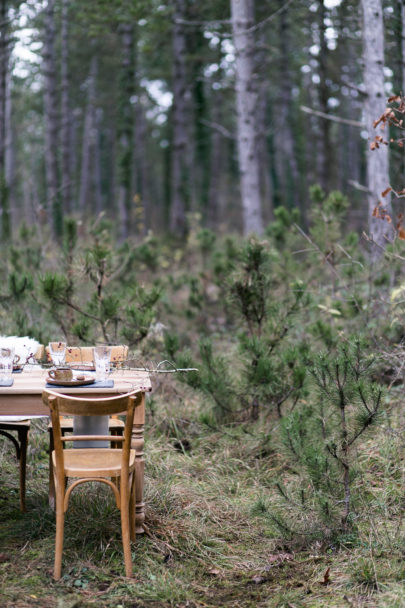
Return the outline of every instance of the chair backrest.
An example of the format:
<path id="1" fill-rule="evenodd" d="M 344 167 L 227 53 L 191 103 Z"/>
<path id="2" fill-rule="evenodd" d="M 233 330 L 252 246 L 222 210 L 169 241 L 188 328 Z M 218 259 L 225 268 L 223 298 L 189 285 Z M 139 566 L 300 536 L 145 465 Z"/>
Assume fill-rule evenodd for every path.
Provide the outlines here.
<path id="1" fill-rule="evenodd" d="M 93 363 L 93 347 L 68 346 L 66 350 L 66 363 Z M 126 360 L 128 353 L 128 345 L 116 345 L 112 346 L 111 357 L 111 362 L 121 362 Z M 47 346 L 46 351 L 48 359 L 50 361 L 49 349 Z"/>
<path id="2" fill-rule="evenodd" d="M 128 461 L 131 445 L 132 431 L 135 407 L 141 404 L 141 392 L 133 392 L 123 395 L 105 398 L 86 398 L 68 396 L 48 390 L 43 392 L 42 397 L 45 404 L 49 406 L 51 413 L 53 429 L 54 447 L 56 455 L 57 469 L 63 466 L 63 443 L 69 441 L 81 441 L 85 440 L 98 441 L 110 440 L 116 442 L 122 442 L 123 462 Z M 77 435 L 64 437 L 61 432 L 60 415 L 84 416 L 103 415 L 122 414 L 126 415 L 125 429 L 123 437 L 112 435 Z"/>

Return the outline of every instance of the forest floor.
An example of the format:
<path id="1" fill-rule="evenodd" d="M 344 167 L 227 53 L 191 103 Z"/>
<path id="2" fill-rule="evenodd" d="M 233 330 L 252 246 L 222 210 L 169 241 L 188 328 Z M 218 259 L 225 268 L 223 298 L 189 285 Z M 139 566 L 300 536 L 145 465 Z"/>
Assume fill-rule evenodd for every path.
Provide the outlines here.
<path id="1" fill-rule="evenodd" d="M 218 430 L 205 427 L 193 413 L 193 395 L 190 389 L 180 388 L 171 378 L 161 382 L 148 404 L 145 483 L 146 531 L 133 548 L 134 579 L 123 577 L 119 514 L 106 487 L 81 489 L 73 496 L 66 520 L 62 578 L 58 583 L 52 580 L 55 524 L 54 513 L 47 507 L 47 487 L 48 477 L 46 420 L 35 422 L 30 440 L 27 478 L 27 513 L 21 514 L 18 509 L 18 482 L 17 469 L 10 442 L 0 441 L 0 607 L 83 608 L 94 606 L 113 608 L 148 608 L 161 607 L 202 608 L 227 606 L 244 608 L 353 607 L 405 607 L 405 568 L 403 539 L 404 479 L 403 464 L 398 454 L 403 453 L 402 429 L 404 424 L 400 403 L 391 403 L 385 420 L 362 447 L 357 483 L 367 485 L 369 501 L 358 508 L 359 533 L 336 546 L 317 544 L 303 546 L 284 540 L 271 519 L 275 479 L 283 468 L 283 457 L 272 448 L 265 450 L 265 426 L 229 426 Z"/>

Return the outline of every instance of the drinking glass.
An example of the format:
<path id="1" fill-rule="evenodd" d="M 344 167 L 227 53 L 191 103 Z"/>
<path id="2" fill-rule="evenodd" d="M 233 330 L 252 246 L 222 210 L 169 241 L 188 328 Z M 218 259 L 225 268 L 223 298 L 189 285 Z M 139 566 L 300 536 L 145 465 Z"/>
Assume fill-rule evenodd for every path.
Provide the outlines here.
<path id="1" fill-rule="evenodd" d="M 15 351 L 14 347 L 10 346 L 0 346 L 0 380 L 12 380 L 13 362 Z"/>
<path id="2" fill-rule="evenodd" d="M 111 346 L 98 346 L 93 348 L 93 354 L 96 373 L 96 380 L 100 380 L 103 381 L 107 379 L 110 371 L 111 351 Z"/>
<path id="3" fill-rule="evenodd" d="M 48 346 L 49 347 L 49 351 L 52 361 L 55 366 L 60 366 L 65 364 L 66 348 L 66 343 L 60 341 L 58 342 L 50 342 Z"/>

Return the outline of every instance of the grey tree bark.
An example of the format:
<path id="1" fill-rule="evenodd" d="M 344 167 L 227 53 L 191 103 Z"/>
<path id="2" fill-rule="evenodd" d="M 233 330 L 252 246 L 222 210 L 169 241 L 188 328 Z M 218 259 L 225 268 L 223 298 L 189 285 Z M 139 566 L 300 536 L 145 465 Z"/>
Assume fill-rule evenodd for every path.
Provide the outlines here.
<path id="1" fill-rule="evenodd" d="M 137 224 L 141 233 L 146 234 L 147 230 L 151 227 L 151 211 L 150 207 L 152 198 L 149 189 L 149 166 L 146 153 L 147 147 L 147 122 L 143 105 L 142 95 L 139 95 L 135 110 L 135 117 L 134 140 L 133 145 L 134 151 L 132 184 L 132 190 L 137 196 L 139 200 L 139 215 L 142 211 L 142 217 L 137 218 Z"/>
<path id="2" fill-rule="evenodd" d="M 120 219 L 120 235 L 122 239 L 127 238 L 131 232 L 133 219 L 132 214 L 133 195 L 131 188 L 133 157 L 132 148 L 134 124 L 134 110 L 130 99 L 135 93 L 135 31 L 132 23 L 122 23 L 121 27 L 122 53 L 119 105 L 118 134 L 118 171 L 117 175 L 118 187 L 118 207 Z"/>
<path id="3" fill-rule="evenodd" d="M 102 110 L 98 107 L 95 111 L 94 127 L 93 158 L 94 196 L 94 210 L 97 215 L 101 213 L 103 209 L 102 175 L 101 160 L 101 149 L 100 135 L 102 120 Z"/>
<path id="4" fill-rule="evenodd" d="M 257 108 L 257 85 L 254 70 L 254 63 L 255 43 L 253 25 L 253 0 L 231 0 L 231 14 L 233 38 L 235 50 L 235 77 L 237 124 L 238 154 L 240 178 L 240 186 L 242 202 L 243 228 L 245 234 L 255 232 L 259 234 L 263 232 L 263 224 L 259 174 L 260 166 L 257 144 L 256 114 Z"/>
<path id="5" fill-rule="evenodd" d="M 81 169 L 80 181 L 79 204 L 80 212 L 83 216 L 86 210 L 86 203 L 90 192 L 91 174 L 91 162 L 92 150 L 94 146 L 94 138 L 95 108 L 95 85 L 97 70 L 97 55 L 92 56 L 87 86 L 87 103 L 83 131 Z"/>
<path id="6" fill-rule="evenodd" d="M 68 66 L 69 44 L 69 31 L 68 14 L 69 0 L 62 0 L 61 15 L 61 113 L 61 193 L 63 210 L 69 213 L 73 210 L 72 199 L 72 188 L 71 157 L 71 113 L 69 95 L 69 75 Z"/>
<path id="7" fill-rule="evenodd" d="M 290 206 L 300 207 L 301 201 L 300 193 L 299 174 L 292 126 L 293 114 L 293 104 L 292 95 L 293 85 L 290 61 L 290 47 L 291 43 L 290 22 L 287 7 L 280 12 L 279 24 L 280 66 L 280 95 L 281 99 L 277 113 L 277 144 L 278 174 L 283 193 L 283 202 Z M 279 10 L 283 8 L 284 0 L 279 0 Z"/>
<path id="8" fill-rule="evenodd" d="M 185 0 L 174 0 L 172 43 L 173 59 L 173 97 L 172 120 L 172 134 L 171 185 L 170 220 L 170 230 L 174 235 L 184 236 L 186 229 L 186 200 L 187 178 L 187 103 L 186 40 L 184 32 L 184 27 L 179 21 L 185 17 Z"/>
<path id="9" fill-rule="evenodd" d="M 6 156 L 7 134 L 7 99 L 8 95 L 7 91 L 9 81 L 8 77 L 9 67 L 9 33 L 8 0 L 1 0 L 0 7 L 0 108 L 0 200 L 1 222 L 1 232 L 2 240 L 8 240 L 11 236 L 11 220 L 9 202 L 9 191 L 6 172 Z"/>
<path id="10" fill-rule="evenodd" d="M 321 112 L 328 115 L 329 111 L 328 103 L 329 91 L 328 80 L 329 76 L 328 55 L 328 51 L 326 35 L 326 12 L 324 0 L 318 0 L 319 14 L 319 21 L 320 49 L 318 58 L 320 83 L 318 88 L 319 100 L 319 107 Z M 330 189 L 331 183 L 331 174 L 333 170 L 332 152 L 333 148 L 331 144 L 331 121 L 321 118 L 320 120 L 321 140 L 320 153 L 320 167 L 321 171 L 320 176 L 321 185 L 326 191 Z"/>
<path id="11" fill-rule="evenodd" d="M 45 140 L 46 197 L 46 206 L 48 210 L 52 209 L 53 231 L 55 235 L 60 235 L 63 229 L 62 224 L 61 194 L 59 186 L 58 155 L 58 134 L 59 124 L 57 108 L 57 85 L 55 51 L 55 21 L 54 12 L 55 4 L 54 0 L 48 0 L 45 11 L 45 34 L 43 48 L 44 94 Z"/>
<path id="12" fill-rule="evenodd" d="M 376 150 L 370 150 L 370 143 L 377 133 L 373 126 L 373 122 L 384 112 L 386 105 L 384 90 L 384 34 L 382 0 L 362 0 L 363 18 L 364 83 L 366 92 L 364 111 L 369 143 L 367 151 L 367 173 L 369 194 L 368 199 L 369 229 L 370 235 L 375 243 L 372 253 L 373 259 L 378 259 L 385 247 L 388 241 L 392 239 L 393 233 L 392 225 L 385 221 L 372 216 L 373 210 L 380 201 L 391 216 L 392 214 L 391 203 L 389 195 L 382 200 L 381 194 L 389 184 L 389 157 L 388 146 L 381 146 Z"/>

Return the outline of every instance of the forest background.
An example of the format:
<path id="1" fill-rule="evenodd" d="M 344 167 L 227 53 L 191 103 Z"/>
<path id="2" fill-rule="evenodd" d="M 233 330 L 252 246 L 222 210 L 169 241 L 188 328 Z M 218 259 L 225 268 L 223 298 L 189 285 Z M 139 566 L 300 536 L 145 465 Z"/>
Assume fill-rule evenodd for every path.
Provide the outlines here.
<path id="1" fill-rule="evenodd" d="M 0 597 L 2 606 L 88 607 L 199 606 L 285 607 L 304 606 L 404 606 L 404 418 L 401 399 L 404 371 L 404 161 L 402 133 L 405 104 L 405 2 L 373 0 L 174 1 L 75 0 L 0 1 L 0 224 L 1 240 L 0 333 L 36 337 L 42 344 L 59 337 L 70 344 L 127 343 L 131 349 L 126 365 L 151 369 L 154 392 L 148 401 L 145 487 L 146 533 L 134 547 L 135 580 L 123 578 L 119 520 L 113 516 L 112 500 L 100 489 L 95 502 L 86 490 L 77 493 L 67 520 L 62 580 L 51 580 L 55 515 L 47 506 L 47 422 L 34 422 L 29 444 L 27 513 L 19 513 L 15 458 L 9 441 L 0 443 Z"/>

